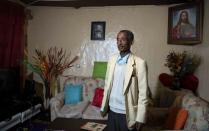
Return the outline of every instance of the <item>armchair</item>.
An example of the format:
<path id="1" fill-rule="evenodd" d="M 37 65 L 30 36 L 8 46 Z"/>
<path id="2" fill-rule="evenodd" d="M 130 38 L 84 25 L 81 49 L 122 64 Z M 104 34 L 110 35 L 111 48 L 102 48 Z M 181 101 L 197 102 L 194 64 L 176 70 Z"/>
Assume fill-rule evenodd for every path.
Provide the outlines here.
<path id="1" fill-rule="evenodd" d="M 176 90 L 171 90 L 165 86 L 161 85 L 159 96 L 155 104 L 155 106 L 149 108 L 148 113 L 147 122 L 144 128 L 143 127 L 143 131 L 158 130 L 165 130 L 165 124 L 170 114 L 169 113 L 170 109 L 177 107 L 188 111 L 188 116 L 185 122 L 184 126 L 182 130 L 195 131 L 193 130 L 204 131 L 209 130 L 209 103 L 196 96 L 192 93 L 192 91 L 186 89 Z"/>
<path id="2" fill-rule="evenodd" d="M 104 81 L 103 79 L 88 77 L 75 76 L 71 76 L 65 80 L 64 85 L 69 84 L 81 84 L 83 85 L 82 98 L 83 98 L 82 101 L 76 104 L 64 104 L 64 92 L 62 92 L 58 94 L 50 100 L 50 105 L 51 121 L 52 121 L 58 117 L 71 118 L 80 118 L 87 119 L 85 118 L 92 119 L 107 119 L 107 117 L 105 118 L 101 117 L 100 112 L 100 108 L 95 106 L 91 105 L 92 99 L 93 101 L 94 92 L 97 87 L 99 87 L 103 88 L 104 86 Z"/>

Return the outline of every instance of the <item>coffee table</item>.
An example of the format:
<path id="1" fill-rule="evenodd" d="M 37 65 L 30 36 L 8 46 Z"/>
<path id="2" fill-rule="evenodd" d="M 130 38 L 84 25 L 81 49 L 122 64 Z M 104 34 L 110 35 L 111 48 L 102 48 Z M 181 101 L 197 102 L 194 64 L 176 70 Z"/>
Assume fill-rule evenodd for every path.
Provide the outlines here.
<path id="1" fill-rule="evenodd" d="M 68 118 L 59 118 L 55 119 L 53 122 L 52 121 L 49 125 L 47 129 L 56 130 L 72 131 L 82 131 L 82 129 L 80 129 L 81 127 L 82 126 L 88 122 L 95 122 L 105 124 L 107 124 L 107 120 L 100 120 L 84 119 Z M 103 130 L 106 131 L 107 131 L 107 127 Z"/>

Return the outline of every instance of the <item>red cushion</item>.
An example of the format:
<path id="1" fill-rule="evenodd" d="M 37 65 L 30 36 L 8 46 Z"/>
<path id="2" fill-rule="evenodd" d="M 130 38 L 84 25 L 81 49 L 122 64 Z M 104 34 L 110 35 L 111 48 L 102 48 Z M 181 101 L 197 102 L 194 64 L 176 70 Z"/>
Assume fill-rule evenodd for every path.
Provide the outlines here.
<path id="1" fill-rule="evenodd" d="M 198 86 L 199 81 L 197 77 L 192 74 L 189 74 L 185 75 L 183 78 L 182 76 L 181 83 L 183 88 L 191 90 L 194 92 L 195 92 Z"/>
<path id="2" fill-rule="evenodd" d="M 162 84 L 167 87 L 171 87 L 172 86 L 173 76 L 170 75 L 165 73 L 163 73 L 159 75 L 159 79 Z"/>
<path id="3" fill-rule="evenodd" d="M 98 88 L 95 89 L 95 93 L 93 98 L 92 105 L 99 107 L 101 107 L 103 96 L 104 89 L 98 87 Z"/>

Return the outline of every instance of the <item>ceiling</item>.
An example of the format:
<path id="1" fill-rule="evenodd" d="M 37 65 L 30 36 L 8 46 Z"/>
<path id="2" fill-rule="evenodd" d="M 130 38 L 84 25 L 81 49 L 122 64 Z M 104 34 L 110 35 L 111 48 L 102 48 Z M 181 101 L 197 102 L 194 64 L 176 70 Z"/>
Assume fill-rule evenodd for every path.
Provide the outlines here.
<path id="1" fill-rule="evenodd" d="M 172 4 L 187 3 L 196 1 L 194 0 L 20 0 L 20 1 L 29 6 L 51 6 L 68 7 L 73 7 L 77 8 L 81 7 L 96 6 L 115 6 L 132 5 L 168 5 Z"/>

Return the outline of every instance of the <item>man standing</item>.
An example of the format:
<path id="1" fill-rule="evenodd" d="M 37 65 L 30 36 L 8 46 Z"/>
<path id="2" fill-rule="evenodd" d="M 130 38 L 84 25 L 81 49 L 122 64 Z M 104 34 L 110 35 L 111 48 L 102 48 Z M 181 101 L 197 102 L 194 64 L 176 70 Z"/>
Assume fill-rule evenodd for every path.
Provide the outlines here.
<path id="1" fill-rule="evenodd" d="M 108 131 L 122 131 L 141 130 L 142 126 L 146 119 L 146 114 L 148 102 L 148 98 L 147 93 L 148 89 L 147 84 L 147 74 L 145 61 L 131 53 L 130 49 L 132 44 L 133 44 L 134 36 L 132 32 L 128 30 L 121 30 L 117 36 L 117 46 L 120 53 L 111 57 L 108 62 L 104 91 L 104 95 L 101 108 L 101 113 L 104 117 L 108 112 Z"/>

